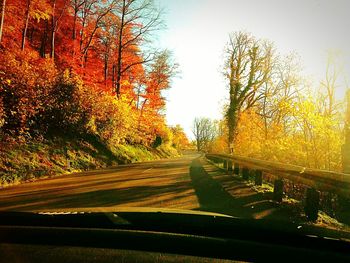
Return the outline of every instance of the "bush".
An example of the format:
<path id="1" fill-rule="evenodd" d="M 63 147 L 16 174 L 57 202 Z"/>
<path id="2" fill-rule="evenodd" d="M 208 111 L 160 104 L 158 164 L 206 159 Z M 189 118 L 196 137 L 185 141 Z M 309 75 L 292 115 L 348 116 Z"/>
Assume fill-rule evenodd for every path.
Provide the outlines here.
<path id="1" fill-rule="evenodd" d="M 104 92 L 99 92 L 96 90 L 92 90 L 89 92 L 85 92 L 83 100 L 85 107 L 89 109 L 89 120 L 87 125 L 88 131 L 98 135 L 105 141 L 113 145 L 133 141 L 135 137 L 135 131 L 137 127 L 136 120 L 136 113 L 128 103 L 122 99 L 117 99 L 115 95 Z"/>
<path id="2" fill-rule="evenodd" d="M 0 57 L 0 126 L 3 132 L 10 134 L 22 135 L 32 131 L 36 127 L 35 119 L 45 111 L 46 105 L 50 105 L 51 101 L 48 95 L 51 91 L 51 89 L 56 78 L 56 70 L 53 61 L 41 58 L 34 52 L 29 51 L 25 53 L 13 50 L 6 50 L 1 52 Z"/>
<path id="3" fill-rule="evenodd" d="M 47 107 L 44 115 L 39 117 L 40 127 L 42 132 L 57 133 L 55 132 L 64 133 L 76 132 L 85 133 L 85 127 L 88 121 L 88 111 L 82 104 L 82 95 L 85 91 L 80 79 L 68 70 L 66 70 L 58 76 L 56 83 L 53 86 L 49 95 L 51 102 Z"/>

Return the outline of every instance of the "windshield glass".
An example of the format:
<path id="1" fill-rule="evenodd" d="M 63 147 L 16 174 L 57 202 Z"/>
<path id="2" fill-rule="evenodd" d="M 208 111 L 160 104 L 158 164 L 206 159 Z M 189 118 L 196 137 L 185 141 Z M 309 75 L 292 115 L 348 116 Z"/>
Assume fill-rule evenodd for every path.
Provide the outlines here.
<path id="1" fill-rule="evenodd" d="M 0 11 L 0 210 L 38 212 L 115 210 L 132 206 L 142 212 L 146 207 L 214 212 L 241 218 L 275 220 L 292 223 L 313 225 L 347 231 L 350 223 L 350 104 L 349 79 L 350 73 L 349 18 L 350 2 L 345 0 L 327 1 L 288 1 L 268 0 L 264 1 L 194 0 L 181 1 L 161 0 L 30 0 L 2 0 Z"/>

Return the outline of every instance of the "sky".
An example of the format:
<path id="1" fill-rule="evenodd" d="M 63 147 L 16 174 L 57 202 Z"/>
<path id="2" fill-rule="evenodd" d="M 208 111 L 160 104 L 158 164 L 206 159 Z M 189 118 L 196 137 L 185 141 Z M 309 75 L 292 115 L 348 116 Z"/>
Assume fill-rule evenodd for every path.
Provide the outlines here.
<path id="1" fill-rule="evenodd" d="M 278 52 L 285 55 L 295 51 L 299 55 L 304 75 L 308 77 L 316 88 L 325 75 L 327 52 L 331 50 L 340 52 L 338 64 L 342 66 L 342 76 L 340 77 L 338 93 L 340 97 L 344 96 L 346 85 L 344 79 L 348 79 L 350 86 L 350 14 L 350 0 L 218 0 L 154 0 L 156 5 L 164 9 L 163 20 L 167 28 L 158 34 L 157 44 L 172 51 L 174 59 L 180 66 L 180 74 L 173 80 L 171 89 L 166 92 L 167 102 L 166 117 L 169 125 L 179 124 L 184 128 L 187 135 L 192 138 L 192 124 L 195 117 L 208 117 L 214 119 L 222 118 L 222 108 L 228 97 L 228 88 L 222 73 L 222 68 L 224 63 L 223 52 L 231 32 L 244 31 L 249 32 L 259 39 L 267 39 L 273 42 Z"/>

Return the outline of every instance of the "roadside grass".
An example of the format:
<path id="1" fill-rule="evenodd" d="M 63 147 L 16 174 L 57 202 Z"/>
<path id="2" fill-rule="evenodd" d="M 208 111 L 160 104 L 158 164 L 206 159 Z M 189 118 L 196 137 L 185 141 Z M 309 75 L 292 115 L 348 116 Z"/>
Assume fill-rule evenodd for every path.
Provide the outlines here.
<path id="1" fill-rule="evenodd" d="M 41 141 L 31 142 L 24 144 L 18 144 L 0 145 L 0 188 L 28 181 L 32 181 L 36 179 L 82 171 L 90 170 L 123 164 L 171 157 L 179 155 L 175 149 L 166 145 L 162 145 L 154 149 L 146 147 L 142 145 L 122 145 L 108 146 L 95 136 L 89 135 L 78 137 L 56 137 Z"/>

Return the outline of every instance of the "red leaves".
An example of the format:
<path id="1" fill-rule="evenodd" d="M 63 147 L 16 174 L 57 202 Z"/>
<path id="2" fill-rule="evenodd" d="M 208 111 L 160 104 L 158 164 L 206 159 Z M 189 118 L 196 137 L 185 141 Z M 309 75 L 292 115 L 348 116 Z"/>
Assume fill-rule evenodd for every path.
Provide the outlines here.
<path id="1" fill-rule="evenodd" d="M 81 0 L 74 1 L 64 0 L 15 0 L 7 2 L 2 43 L 4 48 L 0 54 L 0 129 L 7 132 L 22 134 L 35 129 L 43 134 L 49 125 L 64 129 L 73 126 L 85 131 L 97 133 L 106 140 L 120 143 L 124 141 L 151 145 L 157 136 L 164 142 L 171 140 L 171 133 L 166 125 L 162 111 L 166 105 L 162 92 L 170 87 L 171 79 L 176 72 L 177 65 L 171 62 L 169 51 L 165 51 L 158 54 L 149 67 L 144 67 L 144 63 L 151 60 L 154 54 L 143 54 L 141 45 L 145 39 L 141 32 L 146 33 L 149 28 L 130 16 L 127 24 L 121 25 L 120 13 L 114 12 L 115 1 Z M 120 91 L 116 99 L 116 88 L 119 84 Z M 133 1 L 133 8 L 137 8 L 138 1 Z M 23 42 L 25 50 L 21 51 Z M 149 24 L 151 29 L 153 24 Z"/>
<path id="2" fill-rule="evenodd" d="M 38 57 L 37 53 L 32 51 L 25 53 L 14 50 L 3 51 L 0 57 L 0 85 L 3 89 L 0 89 L 0 95 L 3 105 L 3 114 L 5 117 L 5 122 L 2 124 L 4 129 L 12 130 L 17 133 L 22 133 L 28 130 L 30 125 L 30 120 L 36 115 L 43 111 L 45 107 L 51 101 L 47 101 L 47 95 L 55 80 L 56 74 L 55 68 L 51 60 L 45 60 Z"/>

